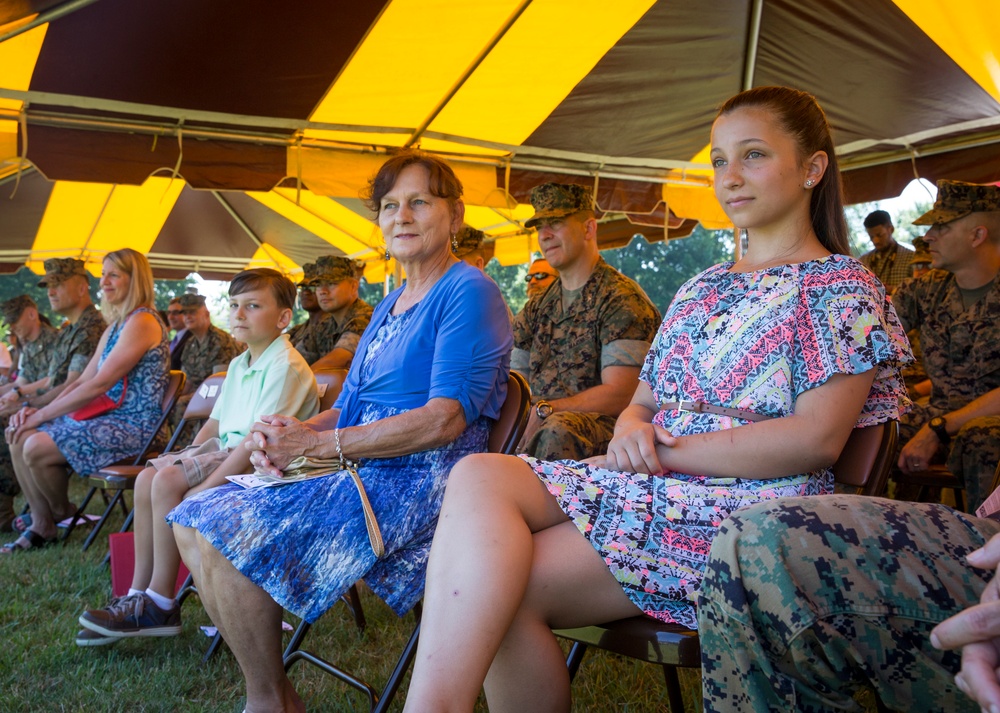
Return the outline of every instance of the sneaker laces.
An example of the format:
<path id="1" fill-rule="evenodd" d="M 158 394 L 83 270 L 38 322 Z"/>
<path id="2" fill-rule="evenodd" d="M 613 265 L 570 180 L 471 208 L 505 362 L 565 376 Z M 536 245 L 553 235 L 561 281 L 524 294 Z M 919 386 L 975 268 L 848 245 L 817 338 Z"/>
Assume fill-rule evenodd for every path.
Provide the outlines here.
<path id="1" fill-rule="evenodd" d="M 120 619 L 126 616 L 140 616 L 144 611 L 146 594 L 141 592 L 114 599 L 105 610 L 109 615 L 115 619 Z"/>

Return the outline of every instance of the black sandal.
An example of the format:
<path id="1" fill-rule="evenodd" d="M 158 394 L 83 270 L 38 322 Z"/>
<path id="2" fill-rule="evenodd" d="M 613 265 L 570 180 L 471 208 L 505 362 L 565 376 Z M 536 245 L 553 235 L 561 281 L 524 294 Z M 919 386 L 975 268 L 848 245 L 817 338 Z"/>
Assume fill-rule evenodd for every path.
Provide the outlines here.
<path id="1" fill-rule="evenodd" d="M 26 551 L 34 549 L 40 549 L 54 544 L 58 542 L 58 538 L 47 539 L 35 532 L 29 529 L 24 532 L 18 539 L 13 542 L 4 544 L 0 550 L 0 554 L 13 554 L 19 551 Z"/>

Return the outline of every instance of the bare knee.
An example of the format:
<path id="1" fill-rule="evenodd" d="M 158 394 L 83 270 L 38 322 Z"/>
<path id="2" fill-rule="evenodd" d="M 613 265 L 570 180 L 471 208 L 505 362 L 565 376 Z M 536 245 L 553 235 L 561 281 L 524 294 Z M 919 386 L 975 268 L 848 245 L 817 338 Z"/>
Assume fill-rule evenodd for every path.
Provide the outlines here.
<path id="1" fill-rule="evenodd" d="M 514 456 L 484 453 L 467 456 L 458 462 L 449 475 L 448 492 L 455 491 L 456 495 L 472 493 L 478 495 L 484 490 L 498 493 L 512 487 L 519 478 L 524 478 L 532 474 L 530 469 L 524 461 Z"/>
<path id="2" fill-rule="evenodd" d="M 146 467 L 136 477 L 134 490 L 137 498 L 148 500 L 152 490 L 152 484 L 156 473 L 156 469 L 152 467 Z"/>
<path id="3" fill-rule="evenodd" d="M 190 489 L 183 468 L 178 465 L 172 465 L 161 469 L 150 476 L 150 492 L 154 501 L 175 500 L 179 502 L 185 493 Z"/>
<path id="4" fill-rule="evenodd" d="M 47 434 L 36 432 L 27 438 L 24 443 L 22 453 L 23 460 L 28 467 L 32 468 L 66 462 L 64 457 L 52 440 Z"/>

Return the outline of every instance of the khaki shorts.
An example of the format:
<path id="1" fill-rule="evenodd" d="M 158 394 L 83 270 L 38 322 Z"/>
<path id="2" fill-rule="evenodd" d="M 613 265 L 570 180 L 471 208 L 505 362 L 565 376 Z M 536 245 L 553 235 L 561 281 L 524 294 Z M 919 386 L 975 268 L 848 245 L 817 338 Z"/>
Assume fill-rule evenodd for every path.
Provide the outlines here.
<path id="1" fill-rule="evenodd" d="M 201 483 L 226 460 L 231 450 L 223 448 L 220 439 L 212 438 L 199 445 L 193 445 L 176 452 L 169 452 L 147 461 L 147 467 L 153 467 L 158 471 L 170 466 L 180 466 L 183 470 L 188 486 L 193 487 Z"/>

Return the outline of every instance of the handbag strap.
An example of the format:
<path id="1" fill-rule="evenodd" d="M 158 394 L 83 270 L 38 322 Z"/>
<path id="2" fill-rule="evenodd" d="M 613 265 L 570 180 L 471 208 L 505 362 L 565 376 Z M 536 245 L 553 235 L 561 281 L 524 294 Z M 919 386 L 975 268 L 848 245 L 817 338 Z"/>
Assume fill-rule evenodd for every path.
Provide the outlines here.
<path id="1" fill-rule="evenodd" d="M 299 456 L 291 461 L 283 472 L 287 475 L 299 475 L 307 473 L 316 476 L 331 474 L 338 471 L 346 471 L 351 477 L 357 490 L 361 502 L 370 545 L 377 558 L 381 558 L 385 552 L 384 544 L 379 525 L 362 481 L 357 471 L 357 464 L 351 460 L 335 458 L 328 459 L 310 458 L 306 456 Z"/>
<path id="2" fill-rule="evenodd" d="M 372 507 L 361 479 L 356 469 L 352 463 L 346 463 L 344 468 L 350 475 L 357 489 L 364 513 L 366 527 L 368 532 L 369 541 L 376 558 L 380 558 L 385 554 L 384 544 L 380 529 Z"/>

